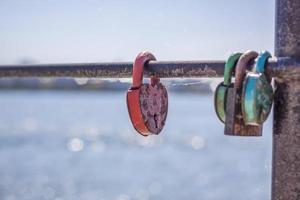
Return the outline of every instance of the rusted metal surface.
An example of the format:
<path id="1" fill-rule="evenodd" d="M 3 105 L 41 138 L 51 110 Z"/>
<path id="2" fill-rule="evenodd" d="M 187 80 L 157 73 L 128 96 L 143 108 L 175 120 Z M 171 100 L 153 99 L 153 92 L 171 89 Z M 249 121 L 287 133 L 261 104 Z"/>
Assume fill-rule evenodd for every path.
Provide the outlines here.
<path id="1" fill-rule="evenodd" d="M 272 200 L 300 200 L 300 81 L 286 81 L 284 82 L 276 82 L 276 87 L 274 107 L 273 142 L 273 161 L 272 184 Z"/>
<path id="2" fill-rule="evenodd" d="M 225 135 L 242 136 L 262 136 L 262 125 L 254 126 L 249 125 L 245 125 L 243 118 L 241 104 L 242 106 L 241 97 L 243 86 L 243 81 L 245 77 L 247 68 L 250 71 L 252 66 L 253 69 L 253 63 L 258 54 L 256 51 L 247 51 L 240 57 L 236 65 L 235 70 L 235 77 L 234 88 L 228 90 L 227 96 L 226 107 L 225 127 L 224 131 Z"/>
<path id="3" fill-rule="evenodd" d="M 273 102 L 273 88 L 271 84 L 271 80 L 265 73 L 266 69 L 266 65 L 271 55 L 268 51 L 264 51 L 260 53 L 255 62 L 254 68 L 249 72 L 247 74 L 244 80 L 242 96 L 242 106 L 243 120 L 246 125 L 252 125 L 257 126 L 262 124 L 267 118 L 271 110 Z"/>
<path id="4" fill-rule="evenodd" d="M 106 77 L 123 78 L 127 78 L 132 76 L 132 67 L 133 63 L 127 62 L 122 62 L 120 63 L 97 63 L 75 64 L 53 64 L 31 65 L 20 65 L 0 66 L 0 77 Z M 145 68 L 145 75 L 149 76 L 153 71 L 160 77 L 214 77 L 221 76 L 223 72 L 224 62 L 220 61 L 191 61 L 165 62 L 151 61 Z"/>
<path id="5" fill-rule="evenodd" d="M 283 57 L 277 57 L 276 60 L 276 64 L 274 63 L 269 63 L 269 66 L 266 70 L 269 77 L 272 77 L 280 79 L 286 79 L 290 80 L 299 79 L 300 69 L 300 59 L 294 58 L 285 57 L 281 56 Z M 278 56 L 280 55 L 275 55 Z"/>
<path id="6" fill-rule="evenodd" d="M 164 126 L 166 121 L 168 110 L 168 96 L 166 88 L 160 83 L 158 83 L 154 85 L 150 84 L 143 84 L 140 89 L 140 98 L 141 112 L 146 125 L 148 129 L 151 133 L 158 134 L 160 133 Z"/>
<path id="7" fill-rule="evenodd" d="M 136 58 L 134 63 L 133 68 L 132 84 L 127 93 L 127 102 L 128 112 L 132 123 L 137 132 L 144 136 L 147 136 L 153 134 L 159 134 L 163 128 L 167 117 L 168 107 L 168 96 L 166 88 L 162 85 L 158 76 L 152 75 L 150 79 L 150 83 L 143 83 L 143 74 L 145 65 L 151 61 L 155 61 L 156 59 L 152 53 L 148 52 L 141 52 Z"/>
<path id="8" fill-rule="evenodd" d="M 276 9 L 276 27 L 275 36 L 276 44 L 275 48 L 276 56 L 280 57 L 278 69 L 283 72 L 275 78 L 276 87 L 274 103 L 273 145 L 272 190 L 272 200 L 300 200 L 300 74 L 299 67 L 296 67 L 296 60 L 300 60 L 300 0 L 277 0 Z M 288 59 L 283 57 L 291 57 L 295 60 Z"/>
<path id="9" fill-rule="evenodd" d="M 276 28 L 275 35 L 275 52 L 276 56 L 288 56 L 298 58 L 300 58 L 300 4 L 300 0 L 276 0 L 276 20 L 275 24 Z"/>
<path id="10" fill-rule="evenodd" d="M 234 90 L 234 85 L 232 82 L 232 75 L 234 71 L 235 66 L 239 59 L 242 54 L 242 53 L 237 52 L 232 54 L 231 54 L 226 61 L 224 68 L 224 77 L 223 81 L 219 83 L 215 90 L 214 101 L 214 106 L 216 114 L 219 119 L 222 123 L 225 123 L 226 119 L 226 115 L 227 111 L 226 107 L 227 103 L 228 93 L 231 93 L 230 90 Z"/>
<path id="11" fill-rule="evenodd" d="M 117 63 L 100 63 L 66 64 L 46 64 L 24 65 L 0 65 L 0 77 L 91 77 L 114 78 L 127 78 L 132 76 L 132 67 L 133 63 L 129 62 L 121 62 Z M 145 68 L 145 75 L 149 76 L 150 74 L 155 73 L 160 77 L 165 78 L 175 77 L 180 78 L 187 77 L 185 78 L 200 77 L 223 77 L 225 61 L 151 61 Z M 269 76 L 284 76 L 288 74 L 292 75 L 296 72 L 300 72 L 300 60 L 296 60 L 288 58 L 279 58 L 281 59 L 271 60 L 268 67 Z"/>

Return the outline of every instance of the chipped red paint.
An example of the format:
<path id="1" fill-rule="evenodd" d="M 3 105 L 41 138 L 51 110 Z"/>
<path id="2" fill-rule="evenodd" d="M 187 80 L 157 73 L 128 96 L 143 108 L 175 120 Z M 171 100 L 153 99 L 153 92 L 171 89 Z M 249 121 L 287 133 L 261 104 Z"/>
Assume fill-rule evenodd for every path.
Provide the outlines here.
<path id="1" fill-rule="evenodd" d="M 147 52 L 141 52 L 137 57 L 133 66 L 133 82 L 132 87 L 128 90 L 127 95 L 127 103 L 129 115 L 132 123 L 137 132 L 144 136 L 147 136 L 151 134 L 159 134 L 163 127 L 164 127 L 167 115 L 168 105 L 168 97 L 166 88 L 161 84 L 159 78 L 153 75 L 151 78 L 150 84 L 146 83 L 142 84 L 143 74 L 143 69 L 145 64 L 151 60 L 155 60 L 155 57 L 151 53 Z"/>
<path id="2" fill-rule="evenodd" d="M 164 127 L 167 115 L 168 105 L 168 97 L 166 88 L 160 83 L 158 83 L 154 85 L 148 84 L 143 84 L 140 89 L 140 102 L 142 114 L 145 124 L 147 128 L 151 133 L 158 134 L 162 129 Z"/>

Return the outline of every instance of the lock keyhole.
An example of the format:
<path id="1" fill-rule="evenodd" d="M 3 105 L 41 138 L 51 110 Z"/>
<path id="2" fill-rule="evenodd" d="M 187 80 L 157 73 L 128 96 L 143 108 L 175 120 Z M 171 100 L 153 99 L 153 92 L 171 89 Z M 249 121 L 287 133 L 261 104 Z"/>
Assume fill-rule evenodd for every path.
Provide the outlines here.
<path id="1" fill-rule="evenodd" d="M 158 128 L 158 123 L 157 120 L 158 122 L 158 118 L 157 114 L 154 114 L 155 128 Z"/>

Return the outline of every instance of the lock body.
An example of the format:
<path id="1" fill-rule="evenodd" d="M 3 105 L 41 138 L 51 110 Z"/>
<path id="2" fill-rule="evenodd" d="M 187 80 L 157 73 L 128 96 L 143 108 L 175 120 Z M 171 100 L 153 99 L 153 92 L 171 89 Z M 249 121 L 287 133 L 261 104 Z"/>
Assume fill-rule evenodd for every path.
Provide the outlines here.
<path id="1" fill-rule="evenodd" d="M 248 69 L 250 69 L 254 60 L 258 55 L 256 51 L 247 51 L 240 57 L 236 65 L 235 70 L 235 82 L 233 88 L 228 89 L 227 95 L 226 108 L 225 126 L 224 133 L 225 135 L 242 136 L 262 136 L 262 126 L 260 125 L 258 126 L 246 125 L 243 118 L 241 105 L 241 101 L 243 81 L 245 77 L 246 71 Z"/>
<path id="2" fill-rule="evenodd" d="M 129 89 L 127 95 L 127 102 L 129 114 L 133 125 L 136 130 L 143 135 L 146 136 L 150 134 L 159 134 L 164 126 L 167 117 L 168 107 L 168 96 L 166 88 L 160 83 L 155 85 L 147 84 L 142 84 L 140 88 L 136 89 Z"/>
<path id="3" fill-rule="evenodd" d="M 246 124 L 251 125 L 259 125 L 263 123 L 267 118 L 271 110 L 273 99 L 273 89 L 264 74 L 260 73 L 261 74 L 253 73 L 249 73 L 246 79 L 244 84 L 243 101 L 243 113 L 245 121 Z"/>
<path id="4" fill-rule="evenodd" d="M 229 90 L 234 88 L 234 86 L 232 83 L 228 85 L 224 85 L 224 82 L 222 82 L 217 86 L 214 99 L 214 104 L 216 112 L 216 113 L 218 117 L 221 122 L 225 123 L 226 109 L 228 93 Z"/>
<path id="5" fill-rule="evenodd" d="M 234 88 L 230 88 L 228 91 L 226 105 L 226 116 L 224 133 L 225 135 L 240 136 L 262 136 L 262 126 L 260 125 L 258 126 L 246 125 L 243 118 L 241 104 L 241 93 Z"/>
<path id="6" fill-rule="evenodd" d="M 251 73 L 250 71 L 247 75 L 244 82 L 244 89 L 242 95 L 242 111 L 244 120 L 246 125 L 252 125 L 257 126 L 262 124 L 267 118 L 271 110 L 273 101 L 273 89 L 271 84 L 265 73 L 265 69 L 267 60 L 271 57 L 270 52 L 264 51 L 259 55 L 254 68 Z"/>

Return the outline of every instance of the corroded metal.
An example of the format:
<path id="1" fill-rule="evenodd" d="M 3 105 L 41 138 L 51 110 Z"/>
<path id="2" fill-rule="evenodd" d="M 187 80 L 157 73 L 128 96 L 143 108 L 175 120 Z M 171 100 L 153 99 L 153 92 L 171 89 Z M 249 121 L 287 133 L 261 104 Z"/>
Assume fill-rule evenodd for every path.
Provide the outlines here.
<path id="1" fill-rule="evenodd" d="M 287 56 L 296 58 L 300 58 L 300 20 L 300 0 L 276 0 L 276 19 L 275 24 L 276 28 L 275 35 L 275 55 L 280 57 Z"/>
<path id="2" fill-rule="evenodd" d="M 23 65 L 0 65 L 0 77 L 91 77 L 114 78 L 128 78 L 132 76 L 132 62 L 115 62 L 110 63 L 93 63 L 71 64 L 45 64 Z M 162 78 L 181 78 L 204 77 L 223 77 L 225 61 L 152 61 L 146 65 L 144 74 L 148 76 L 154 73 Z M 267 70 L 271 77 L 295 76 L 295 72 L 300 72 L 300 60 L 288 58 L 279 58 L 269 62 Z"/>
<path id="3" fill-rule="evenodd" d="M 276 88 L 274 102 L 274 111 L 273 134 L 273 149 L 272 194 L 272 200 L 300 200 L 300 80 L 296 81 L 294 80 L 290 81 L 284 80 L 286 81 L 276 81 Z"/>
<path id="4" fill-rule="evenodd" d="M 141 52 L 136 58 L 133 67 L 133 78 L 132 85 L 129 89 L 127 93 L 127 102 L 128 112 L 132 123 L 137 132 L 144 136 L 147 136 L 151 134 L 159 134 L 163 128 L 167 117 L 168 105 L 168 96 L 166 88 L 160 82 L 160 78 L 152 74 L 150 83 L 143 83 L 143 73 L 145 64 L 156 59 L 152 53 L 148 52 Z"/>
<path id="5" fill-rule="evenodd" d="M 273 144 L 273 151 L 272 184 L 272 200 L 300 200 L 300 69 L 296 64 L 300 59 L 300 0 L 277 0 L 276 5 L 276 20 L 275 43 L 275 53 L 278 58 L 279 56 L 277 69 L 281 71 L 275 78 L 275 84 L 276 86 L 274 102 Z"/>
<path id="6" fill-rule="evenodd" d="M 45 64 L 23 65 L 0 65 L 0 77 L 92 77 L 115 78 L 128 78 L 132 76 L 132 69 L 133 63 L 129 62 L 115 62 L 110 63 L 93 63 L 71 64 Z M 224 61 L 152 61 L 146 65 L 144 74 L 148 76 L 154 73 L 161 77 L 217 77 L 223 75 L 223 71 Z"/>
<path id="7" fill-rule="evenodd" d="M 235 70 L 235 78 L 234 87 L 232 90 L 228 90 L 226 106 L 225 128 L 224 131 L 225 135 L 244 136 L 262 136 L 262 125 L 258 126 L 245 125 L 243 118 L 241 106 L 241 96 L 243 88 L 243 81 L 245 77 L 247 69 L 250 70 L 255 59 L 258 55 L 258 53 L 254 51 L 247 51 L 240 57 L 236 65 Z"/>
<path id="8" fill-rule="evenodd" d="M 239 58 L 242 54 L 240 53 L 233 53 L 227 60 L 225 64 L 224 71 L 224 79 L 217 87 L 215 91 L 214 100 L 214 105 L 215 111 L 217 115 L 221 122 L 225 122 L 226 109 L 226 105 L 227 95 L 228 91 L 234 89 L 234 86 L 231 80 L 232 79 L 232 75 L 236 64 Z"/>
<path id="9" fill-rule="evenodd" d="M 244 81 L 242 96 L 242 109 L 243 119 L 246 125 L 251 125 L 258 126 L 262 124 L 267 118 L 271 110 L 273 101 L 273 89 L 270 83 L 270 78 L 266 76 L 265 72 L 266 64 L 269 58 L 271 58 L 271 54 L 266 51 L 261 52 L 256 60 L 254 68 L 249 72 L 248 72 Z"/>
<path id="10" fill-rule="evenodd" d="M 168 110 L 168 96 L 166 88 L 160 83 L 158 83 L 154 85 L 148 84 L 143 84 L 140 89 L 140 102 L 143 119 L 145 120 L 145 123 L 150 132 L 156 134 L 160 133 L 164 126 L 166 121 Z"/>

